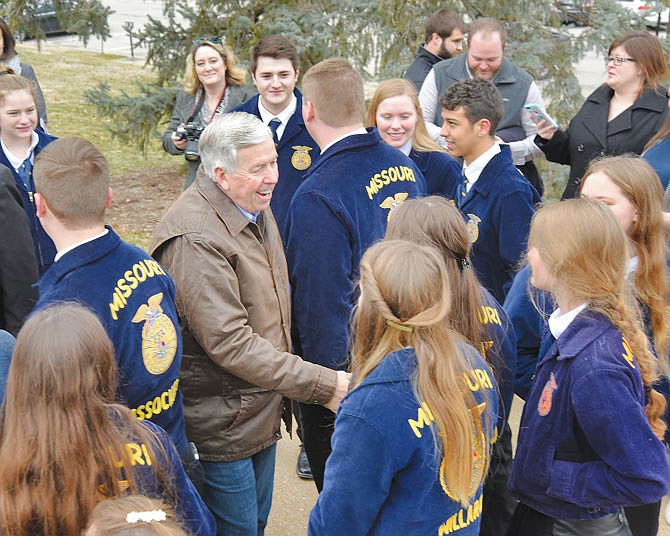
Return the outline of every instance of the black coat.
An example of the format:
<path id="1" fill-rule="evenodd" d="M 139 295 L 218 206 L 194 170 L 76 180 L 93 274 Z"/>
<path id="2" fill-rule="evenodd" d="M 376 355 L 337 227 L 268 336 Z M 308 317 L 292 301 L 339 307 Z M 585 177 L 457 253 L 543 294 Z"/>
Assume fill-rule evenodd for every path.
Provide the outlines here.
<path id="1" fill-rule="evenodd" d="M 621 155 L 627 153 L 641 154 L 645 145 L 662 125 L 668 112 L 666 92 L 664 88 L 659 88 L 657 93 L 648 87 L 632 105 L 618 116 L 608 122 L 609 104 L 614 91 L 604 84 L 592 93 L 569 124 L 567 131 L 558 130 L 552 139 L 547 141 L 537 136 L 535 142 L 543 151 L 547 159 L 553 162 L 570 165 L 570 175 L 562 199 L 575 197 L 584 174 L 591 160 L 597 157 L 607 155 Z"/>
<path id="2" fill-rule="evenodd" d="M 37 297 L 37 288 L 32 286 L 38 279 L 38 272 L 33 243 L 27 218 L 12 173 L 7 167 L 0 165 L 0 328 L 16 335 L 26 317 L 32 310 Z"/>

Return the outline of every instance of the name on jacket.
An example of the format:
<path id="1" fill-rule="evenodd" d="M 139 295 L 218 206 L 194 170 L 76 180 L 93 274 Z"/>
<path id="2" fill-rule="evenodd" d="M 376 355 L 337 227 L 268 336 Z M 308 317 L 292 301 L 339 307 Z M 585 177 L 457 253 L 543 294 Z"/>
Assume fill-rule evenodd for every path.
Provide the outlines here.
<path id="1" fill-rule="evenodd" d="M 446 520 L 438 529 L 438 536 L 442 536 L 450 534 L 467 527 L 474 522 L 481 516 L 483 503 L 483 496 L 481 495 L 470 505 L 465 509 L 461 509 Z"/>
<path id="2" fill-rule="evenodd" d="M 392 166 L 373 175 L 369 182 L 365 187 L 369 199 L 372 200 L 374 195 L 375 195 L 387 185 L 393 182 L 406 181 L 417 182 L 413 171 L 410 167 L 404 166 Z"/>
<path id="3" fill-rule="evenodd" d="M 158 262 L 152 259 L 146 259 L 134 264 L 123 273 L 123 277 L 118 279 L 109 306 L 111 315 L 114 320 L 118 320 L 118 312 L 126 306 L 127 300 L 138 286 L 149 278 L 160 275 L 165 275 L 165 272 Z"/>
<path id="4" fill-rule="evenodd" d="M 133 415 L 137 420 L 151 419 L 154 415 L 158 415 L 163 411 L 167 411 L 174 405 L 178 391 L 179 379 L 176 379 L 168 390 L 141 405 L 136 408 L 131 409 Z"/>

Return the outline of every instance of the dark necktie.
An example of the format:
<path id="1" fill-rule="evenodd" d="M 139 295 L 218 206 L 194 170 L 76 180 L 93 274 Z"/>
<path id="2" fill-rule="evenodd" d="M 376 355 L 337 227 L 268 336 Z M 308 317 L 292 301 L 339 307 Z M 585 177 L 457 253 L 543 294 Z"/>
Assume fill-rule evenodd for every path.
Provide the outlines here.
<path id="1" fill-rule="evenodd" d="M 22 164 L 19 168 L 17 173 L 26 191 L 31 192 L 31 177 L 32 173 L 33 165 L 29 157 Z"/>
<path id="2" fill-rule="evenodd" d="M 457 186 L 456 197 L 457 197 L 456 202 L 458 207 L 461 207 L 468 192 L 467 190 L 467 186 L 469 183 L 469 181 L 465 174 L 463 173 L 459 182 Z"/>
<path id="3" fill-rule="evenodd" d="M 269 126 L 272 131 L 273 141 L 274 139 L 275 144 L 278 144 L 278 140 L 279 142 L 277 131 L 280 125 L 281 125 L 281 121 L 277 118 L 273 118 L 269 123 Z"/>

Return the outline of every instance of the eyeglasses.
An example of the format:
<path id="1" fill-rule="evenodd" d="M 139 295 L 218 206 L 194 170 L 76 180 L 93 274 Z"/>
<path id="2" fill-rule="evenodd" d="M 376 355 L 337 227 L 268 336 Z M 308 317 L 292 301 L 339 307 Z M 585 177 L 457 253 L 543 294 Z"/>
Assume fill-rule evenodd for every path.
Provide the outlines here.
<path id="1" fill-rule="evenodd" d="M 207 37 L 203 38 L 199 38 L 192 40 L 192 44 L 196 46 L 204 43 L 217 44 L 223 44 L 223 40 L 219 37 Z"/>
<path id="2" fill-rule="evenodd" d="M 618 57 L 606 56 L 604 59 L 605 64 L 607 65 L 611 62 L 613 62 L 615 66 L 620 66 L 625 62 L 636 62 L 636 60 L 632 58 Z"/>

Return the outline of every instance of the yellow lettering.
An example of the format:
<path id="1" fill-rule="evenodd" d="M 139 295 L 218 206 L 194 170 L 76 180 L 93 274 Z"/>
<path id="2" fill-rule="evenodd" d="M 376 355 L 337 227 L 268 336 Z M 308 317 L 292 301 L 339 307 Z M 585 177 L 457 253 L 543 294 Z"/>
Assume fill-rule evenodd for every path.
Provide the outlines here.
<path id="1" fill-rule="evenodd" d="M 633 369 L 635 368 L 634 357 L 631 349 L 626 339 L 622 336 L 622 343 L 624 352 L 622 356 L 628 363 Z"/>
<path id="2" fill-rule="evenodd" d="M 176 379 L 170 387 L 170 388 L 157 396 L 132 410 L 134 417 L 140 420 L 149 419 L 163 411 L 167 411 L 174 405 L 178 391 L 179 379 Z"/>
<path id="3" fill-rule="evenodd" d="M 386 184 L 386 185 L 390 183 L 389 173 L 388 170 L 382 170 L 381 175 L 381 176 L 383 179 L 383 180 L 382 184 Z M 381 183 L 380 186 L 381 188 Z"/>
<path id="4" fill-rule="evenodd" d="M 398 168 L 396 167 L 392 167 L 388 169 L 388 173 L 390 181 L 395 182 L 398 180 Z M 390 184 L 387 181 L 386 184 Z"/>
<path id="5" fill-rule="evenodd" d="M 438 535 L 441 536 L 447 535 L 467 527 L 477 520 L 481 516 L 482 510 L 483 497 L 480 494 L 480 497 L 476 499 L 474 503 L 468 506 L 467 510 L 461 509 L 448 518 L 438 529 Z"/>
<path id="6" fill-rule="evenodd" d="M 115 292 L 121 292 L 124 298 L 128 298 L 132 293 L 132 291 L 126 284 L 125 279 L 119 279 L 117 282 L 117 289 L 115 289 Z"/>
<path id="7" fill-rule="evenodd" d="M 370 200 L 372 200 L 374 195 L 378 192 L 378 189 L 373 183 L 371 179 L 370 186 L 366 185 L 365 188 L 367 193 Z"/>
<path id="8" fill-rule="evenodd" d="M 152 465 L 152 461 L 150 456 L 146 445 L 145 444 L 141 444 L 141 448 L 144 455 L 144 459 L 146 460 L 146 464 L 148 465 Z"/>
<path id="9" fill-rule="evenodd" d="M 118 320 L 118 314 L 119 310 L 124 308 L 125 304 L 122 298 L 116 291 L 113 295 L 113 301 L 109 304 L 110 310 L 111 315 L 114 320 Z"/>
<path id="10" fill-rule="evenodd" d="M 127 443 L 126 448 L 131 461 L 131 465 L 145 465 L 145 462 L 142 456 L 142 450 L 139 444 L 131 443 Z"/>
<path id="11" fill-rule="evenodd" d="M 417 420 L 409 419 L 408 418 L 408 422 L 416 437 L 421 439 L 422 435 L 419 430 L 425 426 L 429 426 L 434 420 L 434 417 L 428 405 L 424 402 L 421 407 L 418 408 Z"/>
<path id="12" fill-rule="evenodd" d="M 491 389 L 493 387 L 490 378 L 485 370 L 481 369 L 475 369 L 474 372 L 477 377 L 479 382 L 482 387 Z"/>
<path id="13" fill-rule="evenodd" d="M 470 389 L 470 390 L 474 392 L 478 391 L 480 387 L 478 383 L 477 382 L 473 382 L 470 377 L 470 373 L 464 372 L 464 376 L 466 384 Z"/>
<path id="14" fill-rule="evenodd" d="M 409 178 L 408 180 L 412 182 L 416 182 L 415 176 L 412 169 L 411 168 L 407 168 L 409 173 Z"/>
<path id="15" fill-rule="evenodd" d="M 147 273 L 144 266 L 143 265 L 138 263 L 138 264 L 133 265 L 133 273 L 139 282 L 144 282 L 147 278 Z M 138 271 L 140 272 L 138 275 Z"/>
<path id="16" fill-rule="evenodd" d="M 124 272 L 124 277 L 129 284 L 131 289 L 135 289 L 137 288 L 139 284 L 137 280 L 133 275 L 133 272 L 130 270 L 126 270 L 128 271 Z"/>

